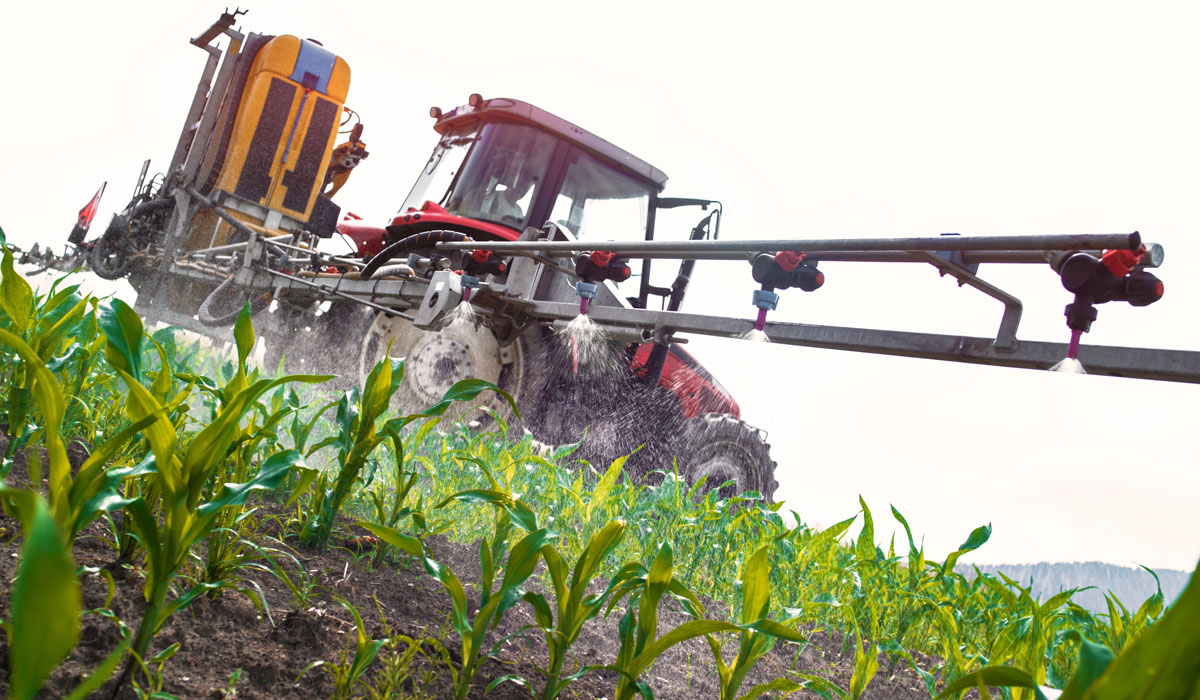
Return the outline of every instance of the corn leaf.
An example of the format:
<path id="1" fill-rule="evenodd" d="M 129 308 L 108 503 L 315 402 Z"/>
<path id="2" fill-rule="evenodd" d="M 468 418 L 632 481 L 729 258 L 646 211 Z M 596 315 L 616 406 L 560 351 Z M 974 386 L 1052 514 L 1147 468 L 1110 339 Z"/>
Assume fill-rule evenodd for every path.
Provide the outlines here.
<path id="1" fill-rule="evenodd" d="M 590 522 L 594 510 L 598 508 L 603 511 L 606 507 L 612 489 L 623 472 L 624 465 L 630 455 L 625 455 L 614 459 L 610 466 L 593 490 L 592 496 L 588 501 L 584 511 L 584 523 Z"/>
<path id="2" fill-rule="evenodd" d="M 873 520 L 869 509 L 863 498 L 859 496 L 864 521 L 863 528 L 856 543 L 856 557 L 859 564 L 872 563 L 876 562 L 876 546 L 874 540 Z"/>
<path id="3" fill-rule="evenodd" d="M 878 661 L 879 649 L 875 643 L 868 644 L 865 652 L 861 640 L 856 640 L 854 666 L 849 688 L 849 695 L 854 700 L 858 700 L 865 691 L 868 685 L 878 671 Z"/>
<path id="4" fill-rule="evenodd" d="M 1194 699 L 1200 695 L 1200 617 L 1200 566 L 1188 585 L 1158 622 L 1128 646 L 1107 668 L 1101 677 L 1093 683 L 1082 697 L 1088 700 L 1123 700 L 1127 698 L 1142 700 Z M 1064 693 L 1063 700 L 1073 700 Z"/>
<path id="5" fill-rule="evenodd" d="M 989 666 L 964 675 L 947 685 L 937 697 L 941 699 L 969 689 L 983 687 L 1015 687 L 1035 689 L 1039 687 L 1029 672 L 1009 666 Z"/>
<path id="6" fill-rule="evenodd" d="M 766 617 L 769 611 L 770 593 L 769 575 L 770 571 L 768 547 L 762 547 L 753 554 L 747 562 L 743 574 L 743 582 L 742 591 L 743 595 L 741 617 L 742 623 L 746 624 Z"/>
<path id="7" fill-rule="evenodd" d="M 254 345 L 255 338 L 251 316 L 251 305 L 248 301 L 239 313 L 234 326 L 234 336 L 239 362 L 239 367 L 245 367 L 246 361 Z"/>
<path id="8" fill-rule="evenodd" d="M 82 601 L 74 563 L 60 531 L 43 500 L 33 492 L 2 489 L 3 496 L 15 500 L 23 524 L 25 535 L 12 592 L 9 649 L 11 699 L 26 700 L 33 697 L 49 674 L 79 641 L 79 617 Z"/>
<path id="9" fill-rule="evenodd" d="M 359 521 L 354 524 L 369 531 L 387 544 L 396 548 L 412 556 L 419 557 L 425 556 L 421 539 L 405 534 L 394 528 L 366 521 Z"/>
<path id="10" fill-rule="evenodd" d="M 109 306 L 103 309 L 100 315 L 100 326 L 107 339 L 105 357 L 112 366 L 132 376 L 135 382 L 141 383 L 141 341 L 143 334 L 143 324 L 137 313 L 120 299 L 114 299 Z"/>
<path id="11" fill-rule="evenodd" d="M 972 531 L 967 540 L 954 552 L 948 556 L 942 568 L 943 575 L 953 571 L 956 562 L 961 555 L 979 548 L 981 546 L 988 541 L 992 532 L 991 524 L 979 527 Z"/>
<path id="12" fill-rule="evenodd" d="M 15 272 L 13 265 L 13 257 L 11 251 L 5 246 L 3 252 L 3 259 L 0 263 L 0 270 L 3 274 L 0 278 L 0 307 L 11 320 L 18 334 L 24 334 L 28 326 L 32 305 L 33 296 L 32 289 L 22 276 Z"/>
<path id="13" fill-rule="evenodd" d="M 423 411 L 417 417 L 429 417 L 442 415 L 455 402 L 470 401 L 486 390 L 494 391 L 507 401 L 515 415 L 519 418 L 519 412 L 514 398 L 507 392 L 492 383 L 478 379 L 464 379 L 456 383 L 446 392 L 441 400 Z"/>
<path id="14" fill-rule="evenodd" d="M 782 698 L 806 687 L 805 684 L 800 683 L 784 678 L 780 678 L 772 681 L 755 686 L 747 693 L 739 697 L 738 700 L 751 700 L 769 692 L 780 694 L 772 697 Z"/>

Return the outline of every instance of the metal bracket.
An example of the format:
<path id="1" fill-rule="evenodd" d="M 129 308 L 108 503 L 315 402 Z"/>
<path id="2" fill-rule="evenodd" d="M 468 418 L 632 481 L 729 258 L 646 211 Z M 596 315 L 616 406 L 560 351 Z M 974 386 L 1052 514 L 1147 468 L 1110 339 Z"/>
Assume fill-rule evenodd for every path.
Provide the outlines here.
<path id="1" fill-rule="evenodd" d="M 1017 298 L 980 278 L 968 270 L 946 259 L 928 251 L 908 251 L 912 256 L 933 265 L 943 274 L 951 275 L 962 285 L 968 285 L 1002 302 L 1005 308 L 997 335 L 993 345 L 996 350 L 1003 352 L 1015 352 L 1019 345 L 1016 335 L 1023 309 L 1021 301 Z"/>
<path id="2" fill-rule="evenodd" d="M 446 269 L 434 273 L 429 282 L 428 287 L 414 317 L 413 325 L 424 330 L 442 330 L 449 322 L 450 316 L 462 300 L 461 276 Z"/>

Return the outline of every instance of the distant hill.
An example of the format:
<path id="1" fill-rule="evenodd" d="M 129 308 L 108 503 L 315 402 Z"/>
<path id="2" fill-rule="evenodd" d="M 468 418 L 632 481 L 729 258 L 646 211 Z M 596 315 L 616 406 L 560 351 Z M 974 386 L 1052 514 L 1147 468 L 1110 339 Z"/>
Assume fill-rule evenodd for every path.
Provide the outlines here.
<path id="1" fill-rule="evenodd" d="M 1043 600 L 1063 590 L 1093 586 L 1094 589 L 1079 592 L 1072 597 L 1073 602 L 1093 612 L 1107 612 L 1104 592 L 1112 592 L 1131 613 L 1156 591 L 1154 577 L 1142 568 L 1120 566 L 1098 562 L 1044 563 L 1020 564 L 977 565 L 981 571 L 992 574 L 1000 572 L 1028 587 L 1032 580 L 1033 594 Z M 1162 569 L 1154 571 L 1159 577 L 1166 602 L 1173 602 L 1185 587 L 1190 577 L 1190 572 Z M 971 566 L 960 565 L 955 568 L 965 576 L 973 577 L 974 572 Z"/>

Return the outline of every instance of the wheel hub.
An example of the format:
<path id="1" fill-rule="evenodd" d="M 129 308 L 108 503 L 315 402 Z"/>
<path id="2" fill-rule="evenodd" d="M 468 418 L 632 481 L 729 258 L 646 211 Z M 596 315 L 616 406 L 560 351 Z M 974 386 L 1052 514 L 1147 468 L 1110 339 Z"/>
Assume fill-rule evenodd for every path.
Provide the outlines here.
<path id="1" fill-rule="evenodd" d="M 502 349 L 491 330 L 485 326 L 466 321 L 456 321 L 437 333 L 418 329 L 407 319 L 377 314 L 364 340 L 360 358 L 360 374 L 363 381 L 379 359 L 386 353 L 392 358 L 405 360 L 404 379 L 394 398 L 393 406 L 396 411 L 411 413 L 421 411 L 440 401 L 448 390 L 458 381 L 469 378 L 477 378 L 507 387 L 514 395 L 524 371 L 523 354 L 511 347 Z M 484 392 L 473 402 L 457 407 L 463 409 L 482 404 L 503 412 L 508 403 L 492 392 Z"/>
<path id="2" fill-rule="evenodd" d="M 406 371 L 417 386 L 421 394 L 433 401 L 441 398 L 457 381 L 474 376 L 475 364 L 472 359 L 468 346 L 454 338 L 439 335 L 418 350 L 406 361 Z"/>

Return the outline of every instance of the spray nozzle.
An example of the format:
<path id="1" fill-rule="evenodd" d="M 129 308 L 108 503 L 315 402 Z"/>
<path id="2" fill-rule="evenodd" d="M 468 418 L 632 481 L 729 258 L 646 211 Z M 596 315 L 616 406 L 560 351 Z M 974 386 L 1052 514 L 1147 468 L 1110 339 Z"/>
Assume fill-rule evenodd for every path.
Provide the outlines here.
<path id="1" fill-rule="evenodd" d="M 591 282 L 581 281 L 576 283 L 575 289 L 577 294 L 580 298 L 580 315 L 586 315 L 590 301 L 596 297 L 598 290 L 598 285 Z"/>
<path id="2" fill-rule="evenodd" d="M 465 273 L 461 273 L 462 300 L 465 302 L 469 302 L 473 289 L 478 288 L 480 284 L 479 278 L 473 275 Z"/>
<path id="3" fill-rule="evenodd" d="M 765 324 L 767 311 L 776 309 L 779 299 L 779 295 L 771 290 L 764 288 L 753 291 L 753 305 L 758 308 L 758 312 L 755 323 L 755 330 L 762 331 Z"/>

